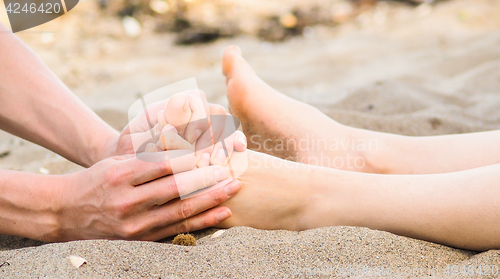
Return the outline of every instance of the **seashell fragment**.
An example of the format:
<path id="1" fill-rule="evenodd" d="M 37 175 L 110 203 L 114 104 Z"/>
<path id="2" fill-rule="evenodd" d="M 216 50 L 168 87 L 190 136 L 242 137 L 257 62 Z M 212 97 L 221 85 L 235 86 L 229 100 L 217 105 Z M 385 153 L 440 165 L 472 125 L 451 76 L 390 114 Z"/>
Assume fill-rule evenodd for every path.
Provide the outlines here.
<path id="1" fill-rule="evenodd" d="M 210 238 L 216 238 L 222 235 L 225 231 L 226 230 L 219 230 L 215 232 Z"/>
<path id="2" fill-rule="evenodd" d="M 76 266 L 74 267 L 78 268 L 84 264 L 87 263 L 86 259 L 83 258 L 78 256 L 69 256 L 69 259 L 73 266 Z"/>

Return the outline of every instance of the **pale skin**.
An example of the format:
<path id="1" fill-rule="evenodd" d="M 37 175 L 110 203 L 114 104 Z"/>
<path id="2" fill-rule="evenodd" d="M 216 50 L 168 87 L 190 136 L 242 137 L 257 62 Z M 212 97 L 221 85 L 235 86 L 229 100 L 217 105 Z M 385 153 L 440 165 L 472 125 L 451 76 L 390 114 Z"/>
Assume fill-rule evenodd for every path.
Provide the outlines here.
<path id="1" fill-rule="evenodd" d="M 65 241 L 79 239 L 122 239 L 157 240 L 168 236 L 213 226 L 230 217 L 232 212 L 226 206 L 216 207 L 236 194 L 241 189 L 241 183 L 236 180 L 223 187 L 189 199 L 180 200 L 169 158 L 170 151 L 158 153 L 163 160 L 152 162 L 135 157 L 131 139 L 133 135 L 149 134 L 148 128 L 132 131 L 128 125 L 122 133 L 115 131 L 79 100 L 43 63 L 21 40 L 0 24 L 0 129 L 45 147 L 88 169 L 67 175 L 43 175 L 4 170 L 0 170 L 0 234 L 15 235 L 46 241 Z M 199 159 L 191 152 L 177 168 L 176 172 L 187 172 L 192 178 L 187 186 L 197 189 L 213 185 L 229 176 L 228 171 L 217 166 L 196 168 Z M 175 101 L 178 97 L 148 106 L 152 121 L 158 122 L 158 116 L 177 109 Z M 227 149 L 242 151 L 246 148 L 245 136 L 234 133 L 230 136 L 234 145 Z M 208 111 L 219 114 L 226 111 L 221 106 L 211 105 Z M 189 115 L 198 115 L 202 108 L 189 107 Z M 184 127 L 186 131 L 196 131 L 199 127 L 195 124 Z M 189 144 L 194 144 L 205 130 L 196 137 L 191 136 Z M 144 116 L 139 115 L 131 124 L 140 120 Z"/>
<path id="2" fill-rule="evenodd" d="M 239 179 L 243 185 L 242 191 L 237 196 L 223 204 L 232 210 L 232 216 L 216 227 L 249 226 L 261 229 L 276 229 L 303 230 L 326 226 L 361 226 L 470 250 L 500 249 L 500 204 L 498 200 L 500 193 L 500 145 L 500 131 L 432 137 L 408 137 L 375 132 L 343 126 L 322 114 L 316 109 L 289 98 L 277 92 L 260 80 L 242 57 L 239 48 L 229 46 L 223 56 L 223 71 L 227 78 L 228 94 L 231 112 L 241 120 L 250 143 L 262 147 L 265 140 L 285 138 L 299 140 L 309 133 L 318 138 L 322 137 L 349 140 L 353 145 L 358 138 L 375 139 L 379 142 L 378 150 L 365 150 L 351 149 L 336 151 L 325 149 L 312 152 L 307 149 L 286 151 L 267 149 L 268 153 L 283 157 L 297 158 L 299 162 L 293 162 L 253 151 L 247 151 L 248 159 L 234 152 L 230 162 L 234 167 L 248 160 L 248 168 Z M 335 169 L 326 159 L 323 163 L 329 165 L 303 164 L 304 160 L 311 162 L 322 162 L 313 158 L 322 156 L 332 158 L 362 157 L 366 164 L 363 168 L 350 168 Z"/>
<path id="3" fill-rule="evenodd" d="M 248 137 L 301 139 L 308 133 L 316 134 L 316 138 L 357 139 L 378 139 L 378 150 L 333 151 L 327 150 L 295 150 L 274 154 L 285 158 L 291 154 L 304 164 L 286 161 L 260 153 L 248 151 L 248 169 L 239 179 L 243 185 L 243 191 L 219 207 L 213 207 L 227 200 L 241 189 L 240 183 L 234 182 L 225 187 L 181 202 L 168 174 L 173 172 L 167 162 L 154 163 L 141 161 L 134 156 L 123 156 L 103 159 L 114 155 L 132 153 L 129 129 L 119 134 L 115 132 L 87 108 L 12 34 L 4 34 L 0 43 L 0 60 L 8 66 L 0 68 L 0 94 L 0 116 L 1 128 L 46 147 L 81 165 L 92 167 L 85 171 L 63 176 L 49 176 L 3 171 L 0 176 L 0 233 L 17 235 L 49 241 L 61 241 L 75 239 L 111 238 L 155 240 L 178 232 L 191 231 L 210 226 L 226 227 L 244 225 L 265 229 L 281 229 L 300 230 L 324 226 L 343 225 L 364 226 L 461 248 L 476 250 L 499 248 L 500 208 L 496 201 L 499 193 L 500 151 L 497 146 L 499 131 L 472 134 L 414 138 L 373 132 L 346 127 L 335 122 L 311 107 L 288 98 L 269 87 L 256 76 L 236 48 L 226 49 L 223 64 L 228 86 L 228 96 L 232 113 L 242 120 Z M 362 168 L 344 167 L 340 170 L 323 166 L 321 160 L 310 160 L 322 156 L 331 157 L 362 157 L 366 163 Z M 214 166 L 212 175 L 205 173 L 201 188 L 217 181 Z M 209 160 L 215 165 L 218 147 L 212 148 Z M 199 164 L 202 153 L 192 158 L 192 166 Z M 238 165 L 240 158 L 235 152 L 230 164 Z M 8 98 L 15 92 L 16 99 Z M 183 134 L 189 143 L 189 135 Z"/>
<path id="4" fill-rule="evenodd" d="M 238 226 L 249 226 L 261 229 L 303 230 L 327 226 L 361 226 L 470 250 L 484 250 L 500 248 L 500 206 L 496 199 L 500 194 L 500 149 L 497 144 L 500 131 L 433 137 L 409 137 L 381 133 L 344 126 L 327 117 L 314 108 L 291 99 L 279 93 L 260 80 L 242 57 L 239 48 L 231 47 L 224 52 L 223 71 L 227 78 L 228 96 L 231 112 L 241 120 L 250 144 L 273 155 L 298 160 L 293 162 L 254 151 L 247 151 L 247 158 L 239 153 L 234 153 L 229 163 L 235 168 L 248 162 L 248 169 L 238 178 L 244 186 L 237 196 L 223 204 L 233 211 L 232 217 L 215 226 L 223 228 Z M 277 147 L 281 139 L 293 139 L 297 142 L 307 137 L 321 139 L 336 139 L 347 142 L 342 150 L 316 149 L 309 145 L 302 149 L 283 150 Z M 362 158 L 366 164 L 361 168 L 345 165 L 337 170 L 332 162 L 335 158 Z M 358 139 L 377 140 L 377 149 L 357 149 Z M 319 160 L 326 157 L 332 160 Z"/>
<path id="5" fill-rule="evenodd" d="M 260 135 L 262 139 L 283 137 L 299 139 L 308 133 L 314 134 L 317 138 L 354 138 L 375 139 L 379 141 L 379 150 L 354 151 L 351 156 L 362 156 L 366 162 L 365 168 L 349 171 L 285 161 L 259 153 L 249 151 L 249 168 L 239 179 L 243 184 L 243 189 L 238 196 L 225 203 L 233 211 L 233 216 L 217 226 L 224 227 L 246 225 L 264 229 L 280 229 L 301 230 L 325 226 L 343 225 L 367 227 L 465 249 L 477 250 L 500 249 L 500 204 L 498 200 L 500 193 L 500 131 L 432 137 L 408 137 L 351 128 L 339 124 L 312 107 L 294 100 L 279 93 L 260 80 L 241 55 L 241 51 L 236 47 L 229 47 L 223 55 L 223 71 L 227 78 L 228 96 L 231 112 L 242 121 L 249 143 L 253 135 Z M 347 150 L 334 153 L 328 149 L 311 152 L 298 150 L 298 160 L 323 155 L 333 158 L 346 155 Z"/>
<path id="6" fill-rule="evenodd" d="M 334 157 L 340 157 L 346 161 L 341 169 L 362 172 L 393 174 L 426 174 L 451 172 L 470 169 L 500 163 L 500 130 L 478 133 L 424 137 L 411 137 L 354 128 L 340 124 L 313 107 L 295 100 L 278 92 L 261 80 L 241 56 L 237 55 L 238 50 L 231 48 L 224 54 L 223 67 L 227 85 L 230 112 L 241 120 L 251 148 L 277 157 L 295 159 L 299 162 L 330 167 L 335 165 Z M 307 138 L 307 134 L 311 138 L 318 139 L 305 148 L 294 150 L 292 144 L 288 150 L 283 151 L 279 148 L 273 148 L 273 142 L 279 144 L 279 139 L 300 141 Z M 367 162 L 363 168 L 358 168 L 352 163 L 350 169 L 347 165 L 347 156 L 354 158 L 360 156 Z M 337 150 L 331 150 L 327 140 L 327 146 L 320 139 L 334 140 L 338 143 Z M 371 148 L 363 148 L 352 143 L 371 142 Z M 321 155 L 330 159 L 321 161 Z M 265 139 L 274 139 L 268 142 L 264 145 Z"/>

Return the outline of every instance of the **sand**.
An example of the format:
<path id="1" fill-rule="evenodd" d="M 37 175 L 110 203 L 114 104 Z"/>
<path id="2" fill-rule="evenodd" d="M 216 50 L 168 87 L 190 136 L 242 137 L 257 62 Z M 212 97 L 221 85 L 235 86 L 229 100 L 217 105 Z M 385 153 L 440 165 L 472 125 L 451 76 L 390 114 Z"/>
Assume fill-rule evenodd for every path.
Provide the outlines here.
<path id="1" fill-rule="evenodd" d="M 140 92 L 144 94 L 170 83 L 194 76 L 211 101 L 226 106 L 224 79 L 221 74 L 220 57 L 222 50 L 230 44 L 238 44 L 259 75 L 278 90 L 294 98 L 314 105 L 339 122 L 368 129 L 417 136 L 480 131 L 500 128 L 500 3 L 493 1 L 445 1 L 433 7 L 427 5 L 415 8 L 383 4 L 338 27 L 315 26 L 309 29 L 305 35 L 280 43 L 266 43 L 244 35 L 203 45 L 183 47 L 173 45 L 174 35 L 145 32 L 136 40 L 121 35 L 119 20 L 110 19 L 98 21 L 94 30 L 79 24 L 83 20 L 95 20 L 90 1 L 82 2 L 77 8 L 78 17 L 62 18 L 21 36 L 62 80 L 88 105 L 115 128 L 120 129 L 127 123 L 126 110 Z M 364 228 L 342 227 L 321 228 L 302 232 L 264 231 L 236 226 L 216 238 L 210 238 L 215 229 L 195 233 L 198 245 L 193 247 L 183 247 L 170 244 L 171 238 L 159 242 L 97 241 L 79 241 L 51 244 L 10 236 L 0 236 L 0 277 L 13 278 L 32 277 L 67 278 L 80 277 L 167 278 L 228 277 L 232 278 L 311 277 L 336 275 L 340 277 L 377 275 L 381 272 L 389 277 L 422 277 L 432 274 L 455 279 L 452 266 L 486 269 L 486 265 L 500 267 L 500 251 L 471 252 Z M 55 174 L 74 172 L 81 168 L 42 148 L 0 132 L 0 154 L 9 153 L 0 158 L 0 168 Z M 69 255 L 83 256 L 88 262 L 78 269 L 69 264 Z M 53 30 L 54 42 L 43 39 L 43 30 Z M 469 277 L 463 270 L 457 269 L 460 276 Z"/>

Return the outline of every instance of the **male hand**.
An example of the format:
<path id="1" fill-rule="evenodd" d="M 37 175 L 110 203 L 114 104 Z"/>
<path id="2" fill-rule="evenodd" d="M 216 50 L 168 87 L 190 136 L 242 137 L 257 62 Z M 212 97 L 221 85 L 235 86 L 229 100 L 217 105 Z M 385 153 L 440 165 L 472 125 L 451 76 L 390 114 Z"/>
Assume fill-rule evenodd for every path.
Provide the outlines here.
<path id="1" fill-rule="evenodd" d="M 104 145 L 102 159 L 112 156 L 128 154 L 133 154 L 137 152 L 137 145 L 134 149 L 134 141 L 145 142 L 151 141 L 151 132 L 158 135 L 167 131 L 170 135 L 175 127 L 175 133 L 187 142 L 194 145 L 198 166 L 205 166 L 211 164 L 223 165 L 227 161 L 220 157 L 230 158 L 233 151 L 242 152 L 246 150 L 246 138 L 242 132 L 236 130 L 233 119 L 222 106 L 214 104 L 208 104 L 205 93 L 199 90 L 192 90 L 177 94 L 165 100 L 149 105 L 146 110 L 131 121 L 122 132 L 109 139 Z M 157 149 L 147 151 L 157 151 L 164 150 L 168 146 L 163 146 L 161 142 L 156 142 Z M 222 153 L 222 140 L 226 143 Z M 224 152 L 228 156 L 221 156 Z"/>
<path id="2" fill-rule="evenodd" d="M 240 182 L 235 180 L 224 187 L 215 189 L 207 193 L 180 201 L 178 188 L 172 175 L 172 171 L 169 161 L 149 162 L 132 155 L 108 158 L 96 164 L 89 169 L 65 176 L 70 180 L 60 188 L 59 233 L 57 238 L 48 241 L 64 241 L 80 239 L 119 239 L 156 240 L 180 233 L 198 230 L 215 225 L 230 217 L 231 211 L 225 207 L 213 208 L 236 194 L 241 188 Z M 183 161 L 178 163 L 189 177 L 190 186 L 194 189 L 202 189 L 213 185 L 229 177 L 229 172 L 225 167 L 213 166 L 195 169 L 196 159 L 193 153 L 181 157 Z M 158 152 L 160 156 L 168 158 L 168 152 Z M 138 156 L 155 156 L 147 153 Z"/>

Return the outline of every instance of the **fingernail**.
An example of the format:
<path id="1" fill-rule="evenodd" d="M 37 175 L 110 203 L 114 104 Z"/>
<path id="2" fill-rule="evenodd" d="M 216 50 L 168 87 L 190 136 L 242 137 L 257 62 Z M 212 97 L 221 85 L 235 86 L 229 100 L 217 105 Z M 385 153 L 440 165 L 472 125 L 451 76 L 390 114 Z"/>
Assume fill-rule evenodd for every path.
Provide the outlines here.
<path id="1" fill-rule="evenodd" d="M 212 161 L 212 164 L 215 165 L 219 165 L 221 166 L 225 164 L 226 158 L 225 152 L 223 148 L 220 148 L 215 155 L 215 156 Z"/>
<path id="2" fill-rule="evenodd" d="M 247 146 L 247 141 L 245 136 L 243 135 L 238 135 L 236 140 L 238 140 L 236 141 L 240 143 L 246 148 Z"/>
<path id="3" fill-rule="evenodd" d="M 198 129 L 193 132 L 192 132 L 188 138 L 188 142 L 193 143 L 201 136 L 202 132 L 200 129 Z"/>
<path id="4" fill-rule="evenodd" d="M 242 52 L 240 47 L 238 46 L 236 46 L 236 48 L 239 53 L 239 55 L 242 55 Z"/>
<path id="5" fill-rule="evenodd" d="M 241 190 L 241 183 L 236 180 L 228 184 L 225 188 L 225 192 L 227 196 L 231 197 L 233 196 Z"/>
<path id="6" fill-rule="evenodd" d="M 229 170 L 226 168 L 222 167 L 215 170 L 215 177 L 214 177 L 217 182 L 223 181 L 229 177 Z"/>
<path id="7" fill-rule="evenodd" d="M 226 210 L 216 215 L 216 221 L 219 223 L 223 221 L 231 216 L 231 212 L 228 210 Z"/>

